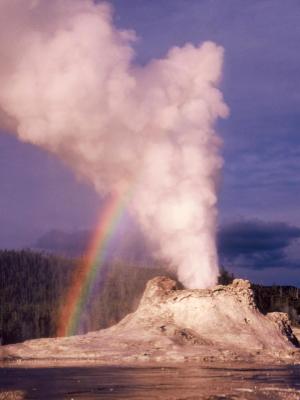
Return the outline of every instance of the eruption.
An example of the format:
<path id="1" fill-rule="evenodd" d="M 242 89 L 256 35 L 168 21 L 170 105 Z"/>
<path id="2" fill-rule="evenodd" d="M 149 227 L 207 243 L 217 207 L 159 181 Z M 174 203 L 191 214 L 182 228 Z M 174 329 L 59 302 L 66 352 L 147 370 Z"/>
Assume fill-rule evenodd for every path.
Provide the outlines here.
<path id="1" fill-rule="evenodd" d="M 136 35 L 131 31 L 121 31 L 114 26 L 111 7 L 105 3 L 95 4 L 90 0 L 2 0 L 0 6 L 0 110 L 1 126 L 9 125 L 21 140 L 37 145 L 55 154 L 66 162 L 81 177 L 90 181 L 99 193 L 123 196 L 124 192 L 130 193 L 128 207 L 138 220 L 148 238 L 157 244 L 159 254 L 169 260 L 177 269 L 179 280 L 189 288 L 203 288 L 214 284 L 218 274 L 215 237 L 217 210 L 217 180 L 223 162 L 219 154 L 220 141 L 213 130 L 217 117 L 225 117 L 228 111 L 220 92 L 216 87 L 221 75 L 223 49 L 210 41 L 198 46 L 187 44 L 181 48 L 173 47 L 163 59 L 153 60 L 143 67 L 134 62 L 133 43 Z"/>

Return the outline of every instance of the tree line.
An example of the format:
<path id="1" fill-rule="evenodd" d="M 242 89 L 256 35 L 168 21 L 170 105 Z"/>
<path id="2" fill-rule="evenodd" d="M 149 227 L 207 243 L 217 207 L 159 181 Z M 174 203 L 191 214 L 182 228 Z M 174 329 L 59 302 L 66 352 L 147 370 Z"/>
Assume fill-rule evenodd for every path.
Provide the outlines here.
<path id="1" fill-rule="evenodd" d="M 82 259 L 69 258 L 28 250 L 15 251 L 11 250 L 0 250 L 0 336 L 2 344 L 14 343 L 36 338 L 56 336 L 60 307 L 63 303 L 76 272 L 82 263 Z M 110 265 L 103 265 L 104 272 L 102 280 L 87 306 L 80 333 L 85 333 L 89 331 L 105 328 L 115 324 L 126 315 L 136 309 L 147 282 L 152 278 L 159 275 L 167 275 L 175 279 L 175 275 L 166 268 L 164 263 L 157 262 L 157 265 L 150 267 L 138 267 L 124 262 L 110 261 Z M 219 282 L 226 284 L 234 278 L 223 269 Z"/>
<path id="2" fill-rule="evenodd" d="M 75 274 L 83 260 L 68 258 L 27 250 L 16 251 L 12 250 L 1 250 L 0 255 L 0 336 L 2 344 L 16 343 L 29 339 L 44 337 L 52 337 L 56 336 L 60 306 L 64 301 Z M 113 325 L 136 308 L 148 280 L 158 275 L 168 275 L 174 278 L 167 270 L 159 265 L 151 268 L 138 267 L 120 262 L 113 262 L 112 265 L 104 265 L 105 275 L 98 289 L 88 304 L 80 334 Z"/>

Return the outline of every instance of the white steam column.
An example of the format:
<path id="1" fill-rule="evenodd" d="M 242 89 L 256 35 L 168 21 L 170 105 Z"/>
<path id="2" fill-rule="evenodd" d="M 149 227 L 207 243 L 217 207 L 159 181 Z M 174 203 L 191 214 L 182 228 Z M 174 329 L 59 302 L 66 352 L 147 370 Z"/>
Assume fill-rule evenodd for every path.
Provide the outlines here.
<path id="1" fill-rule="evenodd" d="M 210 41 L 198 47 L 188 44 L 181 48 L 173 47 L 164 59 L 152 61 L 142 68 L 133 63 L 134 53 L 131 44 L 135 37 L 133 32 L 121 31 L 113 26 L 111 8 L 106 4 L 95 5 L 92 0 L 54 0 L 50 1 L 2 0 L 0 6 L 0 113 L 2 126 L 9 120 L 20 139 L 40 146 L 58 155 L 81 176 L 90 181 L 101 194 L 120 190 L 124 185 L 134 189 L 131 206 L 147 236 L 158 244 L 160 254 L 170 260 L 177 269 L 179 280 L 189 288 L 202 288 L 215 284 L 218 273 L 215 236 L 217 211 L 217 182 L 222 163 L 219 153 L 220 141 L 213 130 L 217 117 L 225 117 L 228 111 L 220 92 L 216 87 L 220 78 L 224 50 Z"/>

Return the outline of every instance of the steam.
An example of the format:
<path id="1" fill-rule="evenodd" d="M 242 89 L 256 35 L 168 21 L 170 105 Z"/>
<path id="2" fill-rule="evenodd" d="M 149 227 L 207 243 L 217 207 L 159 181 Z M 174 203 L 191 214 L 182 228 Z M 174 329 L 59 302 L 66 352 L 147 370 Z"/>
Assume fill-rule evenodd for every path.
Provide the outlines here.
<path id="1" fill-rule="evenodd" d="M 78 175 L 92 182 L 98 192 L 104 194 L 134 188 L 130 206 L 148 237 L 157 243 L 160 255 L 170 260 L 177 269 L 179 280 L 190 289 L 214 285 L 218 273 L 215 237 L 217 210 L 217 182 L 222 163 L 219 153 L 220 141 L 214 131 L 214 121 L 228 114 L 220 92 L 216 87 L 220 77 L 224 49 L 209 41 L 197 47 L 188 43 L 181 48 L 173 47 L 163 59 L 153 60 L 143 67 L 135 64 L 132 43 L 135 39 L 135 32 L 118 30 L 113 24 L 111 7 L 105 3 L 96 5 L 90 0 L 0 0 L 0 117 L 2 126 L 9 120 L 19 138 L 55 153 L 76 171 Z"/>

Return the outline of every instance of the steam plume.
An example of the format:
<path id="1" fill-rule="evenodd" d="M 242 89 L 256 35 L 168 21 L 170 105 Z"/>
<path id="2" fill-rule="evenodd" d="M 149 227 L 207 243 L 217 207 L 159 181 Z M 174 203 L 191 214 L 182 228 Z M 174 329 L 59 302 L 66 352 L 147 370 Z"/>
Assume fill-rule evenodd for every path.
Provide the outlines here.
<path id="1" fill-rule="evenodd" d="M 16 133 L 21 140 L 35 144 L 56 154 L 75 170 L 78 175 L 92 182 L 100 194 L 123 190 L 127 186 L 135 188 L 131 208 L 149 238 L 156 241 L 161 255 L 169 259 L 177 269 L 179 279 L 188 287 L 206 287 L 214 284 L 217 276 L 217 259 L 215 239 L 216 213 L 216 184 L 222 161 L 219 155 L 220 142 L 213 129 L 215 119 L 226 116 L 227 110 L 217 85 L 221 72 L 223 49 L 209 41 L 197 47 L 191 44 L 172 48 L 164 59 L 154 60 L 142 67 L 135 64 L 132 43 L 135 39 L 134 32 L 117 30 L 113 24 L 111 6 L 103 3 L 96 5 L 90 0 L 2 0 L 0 4 L 0 116 L 2 124 L 13 121 Z"/>

